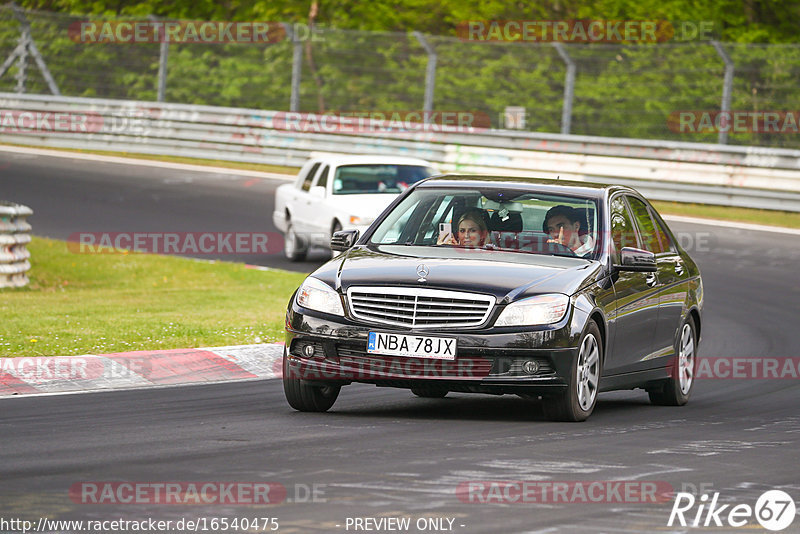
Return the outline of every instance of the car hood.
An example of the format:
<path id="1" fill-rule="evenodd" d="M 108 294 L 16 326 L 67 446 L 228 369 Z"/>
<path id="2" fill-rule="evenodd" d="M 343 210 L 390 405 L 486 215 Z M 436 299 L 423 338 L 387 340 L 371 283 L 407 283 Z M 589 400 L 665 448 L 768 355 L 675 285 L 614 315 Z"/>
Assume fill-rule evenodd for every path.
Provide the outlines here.
<path id="1" fill-rule="evenodd" d="M 313 275 L 345 293 L 350 286 L 400 286 L 463 291 L 494 295 L 499 300 L 508 302 L 534 294 L 547 293 L 562 293 L 570 295 L 598 278 L 602 269 L 599 262 L 567 257 L 521 255 L 517 253 L 430 247 L 395 246 L 359 247 L 350 250 L 321 267 Z M 418 268 L 423 263 L 429 272 L 421 283 Z"/>
<path id="2" fill-rule="evenodd" d="M 337 207 L 353 215 L 376 218 L 400 193 L 387 193 L 385 194 L 362 194 L 332 195 L 331 202 Z"/>

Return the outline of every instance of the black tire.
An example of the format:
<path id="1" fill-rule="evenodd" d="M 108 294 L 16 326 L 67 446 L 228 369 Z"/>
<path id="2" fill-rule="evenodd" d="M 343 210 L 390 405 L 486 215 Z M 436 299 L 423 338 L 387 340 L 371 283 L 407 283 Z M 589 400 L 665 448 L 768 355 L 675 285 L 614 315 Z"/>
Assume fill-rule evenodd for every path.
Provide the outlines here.
<path id="1" fill-rule="evenodd" d="M 287 221 L 287 228 L 284 236 L 285 240 L 284 247 L 284 253 L 287 259 L 294 262 L 302 261 L 306 258 L 307 252 L 307 248 L 301 237 L 294 232 L 294 228 L 291 221 Z"/>
<path id="2" fill-rule="evenodd" d="M 449 392 L 448 390 L 427 386 L 421 386 L 419 387 L 412 387 L 411 392 L 416 396 L 422 398 L 444 398 Z"/>
<path id="3" fill-rule="evenodd" d="M 602 338 L 597 324 L 592 320 L 588 323 L 580 342 L 578 354 L 571 364 L 567 388 L 557 395 L 543 397 L 543 408 L 546 417 L 553 421 L 580 422 L 587 419 L 591 414 L 596 404 L 600 378 L 602 374 L 603 350 Z"/>
<path id="4" fill-rule="evenodd" d="M 697 365 L 697 329 L 693 317 L 689 316 L 682 324 L 676 340 L 675 355 L 669 367 L 669 378 L 661 383 L 659 387 L 647 391 L 652 404 L 666 406 L 681 406 L 687 403 L 694 385 Z"/>
<path id="5" fill-rule="evenodd" d="M 332 226 L 331 237 L 332 238 L 335 233 L 342 230 L 342 227 L 339 221 L 335 221 Z M 334 258 L 338 256 L 341 252 L 331 250 L 331 258 Z"/>
<path id="6" fill-rule="evenodd" d="M 283 384 L 285 396 L 290 406 L 296 410 L 303 412 L 324 412 L 331 408 L 335 402 L 342 386 L 326 385 L 328 386 L 311 385 L 303 382 L 301 379 L 288 377 L 287 368 L 287 360 L 284 356 L 283 365 Z"/>

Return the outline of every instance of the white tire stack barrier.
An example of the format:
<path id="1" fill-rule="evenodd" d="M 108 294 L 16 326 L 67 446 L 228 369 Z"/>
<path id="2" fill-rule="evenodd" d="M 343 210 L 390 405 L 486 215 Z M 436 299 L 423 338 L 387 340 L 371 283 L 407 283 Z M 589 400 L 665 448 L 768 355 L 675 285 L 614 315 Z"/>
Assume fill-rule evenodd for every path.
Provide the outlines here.
<path id="1" fill-rule="evenodd" d="M 30 268 L 30 253 L 25 246 L 31 241 L 31 226 L 26 219 L 33 214 L 32 210 L 26 206 L 5 201 L 0 201 L 0 288 L 7 287 L 21 287 L 28 284 L 27 272 Z"/>

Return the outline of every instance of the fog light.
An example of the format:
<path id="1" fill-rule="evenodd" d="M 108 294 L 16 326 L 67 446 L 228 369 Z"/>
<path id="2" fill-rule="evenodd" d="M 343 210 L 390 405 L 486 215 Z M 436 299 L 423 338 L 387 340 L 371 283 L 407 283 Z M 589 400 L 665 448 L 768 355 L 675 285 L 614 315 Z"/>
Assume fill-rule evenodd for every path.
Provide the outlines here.
<path id="1" fill-rule="evenodd" d="M 314 356 L 315 350 L 314 346 L 311 343 L 303 347 L 303 352 L 306 357 L 310 358 Z"/>
<path id="2" fill-rule="evenodd" d="M 539 369 L 539 363 L 534 360 L 527 360 L 522 365 L 522 369 L 526 374 L 533 375 L 537 373 Z"/>

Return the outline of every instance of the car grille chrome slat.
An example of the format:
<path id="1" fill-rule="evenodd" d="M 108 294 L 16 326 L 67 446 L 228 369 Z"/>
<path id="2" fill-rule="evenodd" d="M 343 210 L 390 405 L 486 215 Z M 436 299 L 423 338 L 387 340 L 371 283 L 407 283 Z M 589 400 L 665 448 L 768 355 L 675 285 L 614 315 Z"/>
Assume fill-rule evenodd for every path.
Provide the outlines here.
<path id="1" fill-rule="evenodd" d="M 369 287 L 350 287 L 347 292 L 349 308 L 354 317 L 368 322 L 407 327 L 424 328 L 441 328 L 479 326 L 485 323 L 496 301 L 493 296 L 462 292 L 421 288 Z"/>
<path id="2" fill-rule="evenodd" d="M 406 310 L 413 311 L 413 303 L 410 307 L 406 306 L 400 306 L 389 304 L 375 304 L 363 302 L 360 302 L 359 305 L 361 307 L 379 310 L 383 310 L 387 309 L 391 310 L 408 311 Z"/>

